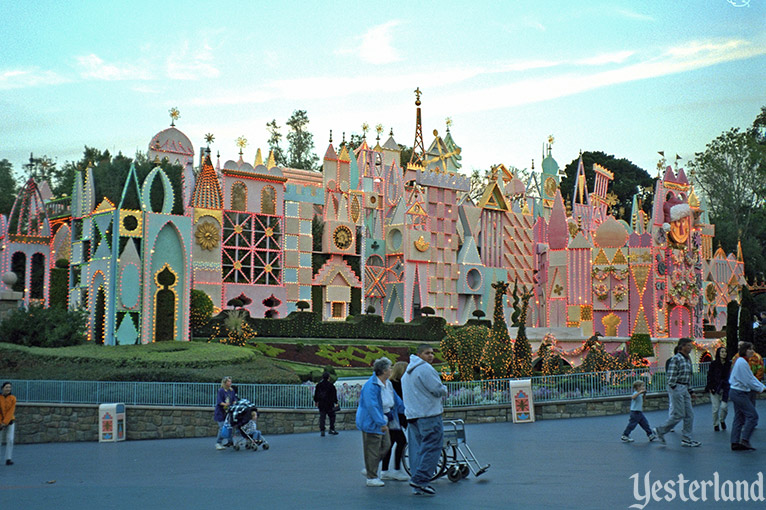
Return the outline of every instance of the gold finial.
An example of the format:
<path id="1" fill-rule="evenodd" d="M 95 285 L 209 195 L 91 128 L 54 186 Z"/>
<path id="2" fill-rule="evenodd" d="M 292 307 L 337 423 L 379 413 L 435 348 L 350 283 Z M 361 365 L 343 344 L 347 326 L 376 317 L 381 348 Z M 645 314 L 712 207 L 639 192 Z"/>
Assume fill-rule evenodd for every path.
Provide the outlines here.
<path id="1" fill-rule="evenodd" d="M 383 128 L 382 124 L 377 124 L 375 127 L 377 133 L 376 140 L 380 141 L 380 137 L 382 130 L 383 132 Z"/>
<path id="2" fill-rule="evenodd" d="M 438 137 L 438 132 L 435 128 L 433 131 L 433 133 L 434 137 Z"/>
<path id="3" fill-rule="evenodd" d="M 421 104 L 420 97 L 422 93 L 419 88 L 417 88 L 415 89 L 416 99 L 415 105 L 418 106 L 422 105 Z"/>
<path id="4" fill-rule="evenodd" d="M 171 127 L 175 126 L 174 122 L 180 118 L 180 112 L 177 107 L 171 107 L 173 108 L 169 109 L 169 114 L 171 118 Z"/>
<path id="5" fill-rule="evenodd" d="M 208 145 L 209 145 L 214 142 L 215 138 L 215 136 L 211 133 L 206 133 L 204 137 Z"/>
<path id="6" fill-rule="evenodd" d="M 243 136 L 241 136 L 236 139 L 236 144 L 240 149 L 239 153 L 241 157 L 242 153 L 243 155 L 243 150 L 247 145 L 247 139 Z"/>
<path id="7" fill-rule="evenodd" d="M 332 143 L 332 129 L 330 129 L 329 134 L 329 143 Z"/>
<path id="8" fill-rule="evenodd" d="M 447 117 L 445 120 L 447 131 L 448 132 L 449 132 L 451 125 L 452 127 L 453 122 L 451 117 Z"/>
<path id="9" fill-rule="evenodd" d="M 548 138 L 548 142 L 550 146 L 551 145 L 554 143 L 555 143 L 555 139 L 553 135 L 551 133 Z"/>
<path id="10" fill-rule="evenodd" d="M 367 122 L 363 122 L 362 127 L 363 134 L 363 138 L 367 139 L 366 138 L 366 134 L 369 130 L 369 125 Z"/>

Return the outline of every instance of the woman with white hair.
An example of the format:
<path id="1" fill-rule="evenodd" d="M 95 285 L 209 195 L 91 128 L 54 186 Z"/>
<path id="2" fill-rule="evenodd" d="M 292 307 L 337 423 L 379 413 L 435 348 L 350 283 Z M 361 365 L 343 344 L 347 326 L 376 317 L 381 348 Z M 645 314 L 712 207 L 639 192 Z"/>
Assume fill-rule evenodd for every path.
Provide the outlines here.
<path id="1" fill-rule="evenodd" d="M 221 386 L 218 390 L 216 397 L 216 404 L 214 414 L 214 419 L 218 425 L 218 433 L 215 446 L 217 450 L 221 450 L 225 449 L 223 433 L 223 427 L 228 409 L 232 405 L 237 401 L 236 393 L 232 386 L 232 378 L 229 376 L 222 377 Z"/>
<path id="2" fill-rule="evenodd" d="M 367 487 L 381 487 L 386 484 L 379 478 L 378 469 L 379 463 L 391 446 L 391 441 L 389 435 L 389 425 L 398 428 L 398 414 L 404 414 L 404 405 L 401 399 L 394 391 L 390 380 L 392 362 L 387 358 L 383 357 L 375 361 L 373 365 L 374 373 L 362 387 L 356 417 L 356 427 L 362 431 L 364 458 L 367 478 L 366 483 Z"/>

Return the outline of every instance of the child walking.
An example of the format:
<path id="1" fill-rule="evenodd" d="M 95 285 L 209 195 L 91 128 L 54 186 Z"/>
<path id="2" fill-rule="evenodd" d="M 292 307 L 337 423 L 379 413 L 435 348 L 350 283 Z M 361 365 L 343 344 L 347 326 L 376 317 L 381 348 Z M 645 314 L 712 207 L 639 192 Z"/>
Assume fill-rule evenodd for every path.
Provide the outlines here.
<path id="1" fill-rule="evenodd" d="M 636 379 L 633 384 L 634 392 L 631 397 L 630 416 L 628 424 L 625 429 L 620 439 L 624 442 L 634 442 L 630 435 L 634 428 L 639 424 L 646 433 L 649 441 L 654 441 L 657 437 L 653 432 L 649 424 L 647 419 L 643 413 L 643 396 L 646 392 L 645 382 Z"/>

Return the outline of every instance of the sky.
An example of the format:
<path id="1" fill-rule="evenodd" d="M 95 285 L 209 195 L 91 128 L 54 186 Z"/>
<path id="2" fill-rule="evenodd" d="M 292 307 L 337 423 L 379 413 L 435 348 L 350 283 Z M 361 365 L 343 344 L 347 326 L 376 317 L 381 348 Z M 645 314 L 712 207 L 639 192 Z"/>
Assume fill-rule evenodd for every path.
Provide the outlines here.
<path id="1" fill-rule="evenodd" d="M 435 129 L 443 136 L 449 116 L 453 139 L 462 149 L 463 170 L 486 169 L 495 164 L 540 170 L 543 143 L 553 134 L 553 155 L 562 168 L 582 151 L 600 151 L 633 161 L 655 176 L 659 150 L 682 165 L 725 130 L 749 126 L 766 103 L 766 0 L 632 1 L 398 1 L 376 2 L 260 1 L 46 1 L 23 2 L 0 0 L 0 159 L 10 160 L 18 174 L 31 153 L 48 156 L 60 164 L 81 159 L 84 146 L 130 155 L 146 150 L 154 134 L 170 125 L 169 108 L 181 111 L 175 125 L 191 139 L 198 154 L 206 133 L 212 133 L 222 162 L 239 157 L 235 140 L 242 135 L 248 140 L 243 159 L 253 162 L 257 148 L 268 149 L 266 123 L 275 118 L 286 136 L 285 122 L 296 109 L 307 110 L 318 156 L 324 155 L 331 129 L 335 147 L 344 134 L 361 133 L 363 122 L 373 127 L 366 137 L 373 143 L 378 123 L 401 144 L 413 145 L 415 130 L 415 88 L 421 89 L 424 140 L 427 146 Z"/>

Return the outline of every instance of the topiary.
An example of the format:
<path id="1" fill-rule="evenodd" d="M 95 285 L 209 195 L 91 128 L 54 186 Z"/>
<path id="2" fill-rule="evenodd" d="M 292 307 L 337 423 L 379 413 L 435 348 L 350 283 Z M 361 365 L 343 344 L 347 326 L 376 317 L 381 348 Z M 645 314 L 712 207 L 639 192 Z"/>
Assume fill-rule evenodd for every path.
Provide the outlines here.
<path id="1" fill-rule="evenodd" d="M 214 308 L 212 300 L 204 291 L 196 289 L 192 289 L 190 297 L 190 311 L 189 313 L 191 330 L 193 334 L 206 325 L 212 316 Z"/>
<path id="2" fill-rule="evenodd" d="M 640 333 L 634 333 L 631 337 L 628 347 L 629 354 L 635 355 L 644 358 L 654 356 L 654 351 L 652 345 L 650 334 Z"/>

